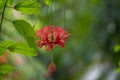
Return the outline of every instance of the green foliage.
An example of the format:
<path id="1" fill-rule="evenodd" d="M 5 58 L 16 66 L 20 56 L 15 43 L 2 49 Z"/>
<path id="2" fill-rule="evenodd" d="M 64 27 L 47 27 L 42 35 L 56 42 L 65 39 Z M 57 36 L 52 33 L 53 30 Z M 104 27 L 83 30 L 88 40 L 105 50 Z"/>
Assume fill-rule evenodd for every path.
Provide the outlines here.
<path id="1" fill-rule="evenodd" d="M 16 20 L 14 21 L 13 22 L 13 23 L 17 31 L 23 36 L 29 37 L 34 36 L 34 32 L 32 26 L 27 22 L 23 20 Z"/>
<path id="2" fill-rule="evenodd" d="M 4 65 L 0 65 L 0 75 L 4 75 L 13 70 L 14 68 L 12 66 L 5 64 Z"/>
<path id="3" fill-rule="evenodd" d="M 4 0 L 0 0 L 0 8 L 1 10 L 4 6 L 5 1 Z"/>
<path id="4" fill-rule="evenodd" d="M 116 45 L 114 49 L 115 54 L 116 53 L 120 51 L 120 45 Z"/>
<path id="5" fill-rule="evenodd" d="M 20 42 L 19 43 L 11 41 L 2 41 L 4 42 L 0 42 L 0 55 L 4 54 L 7 49 L 11 51 L 12 52 L 20 53 L 21 54 L 29 56 L 36 56 L 35 49 L 33 48 L 31 48 L 24 44 Z"/>
<path id="6" fill-rule="evenodd" d="M 36 56 L 36 52 L 35 52 L 34 48 L 31 48 L 26 45 L 22 43 L 17 43 L 13 45 L 8 49 L 12 52 L 14 52 L 22 54 L 28 56 Z"/>
<path id="7" fill-rule="evenodd" d="M 116 72 L 120 72 L 120 67 L 116 69 Z"/>
<path id="8" fill-rule="evenodd" d="M 17 21 L 13 21 L 14 26 L 19 33 L 20 34 L 25 38 L 27 42 L 30 47 L 34 47 L 35 49 L 36 45 L 34 38 L 34 30 L 31 25 L 27 22 L 23 20 L 15 20 Z"/>
<path id="9" fill-rule="evenodd" d="M 41 8 L 39 3 L 36 1 L 23 1 L 25 2 L 20 2 L 17 4 L 16 4 L 14 8 L 17 10 L 23 12 L 21 13 L 29 14 L 33 14 L 37 16 L 39 16 L 40 8 Z"/>
<path id="10" fill-rule="evenodd" d="M 7 49 L 12 45 L 13 45 L 13 42 L 9 41 L 2 41 L 4 42 L 0 42 L 0 55 L 4 54 Z"/>
<path id="11" fill-rule="evenodd" d="M 116 70 L 116 72 L 120 72 L 120 61 L 118 61 L 118 66 L 119 66 Z"/>
<path id="12" fill-rule="evenodd" d="M 50 7 L 52 4 L 52 0 L 44 0 L 45 4 L 49 5 Z"/>
<path id="13" fill-rule="evenodd" d="M 8 0 L 7 5 L 7 6 L 11 6 L 13 2 L 13 0 Z"/>

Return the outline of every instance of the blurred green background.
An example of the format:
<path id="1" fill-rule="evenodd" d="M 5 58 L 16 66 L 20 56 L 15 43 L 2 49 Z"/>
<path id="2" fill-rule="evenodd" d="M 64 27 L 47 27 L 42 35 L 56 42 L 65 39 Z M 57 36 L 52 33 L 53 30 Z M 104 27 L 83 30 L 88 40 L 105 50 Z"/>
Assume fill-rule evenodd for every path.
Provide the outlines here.
<path id="1" fill-rule="evenodd" d="M 13 0 L 11 5 L 6 8 L 5 16 L 4 18 L 4 22 L 2 28 L 1 40 L 8 40 L 21 41 L 25 43 L 26 43 L 23 37 L 16 31 L 11 22 L 12 21 L 17 19 L 21 19 L 25 20 L 31 24 L 33 27 L 35 24 L 34 30 L 36 30 L 46 25 L 53 25 L 63 27 L 70 33 L 70 37 L 68 38 L 64 48 L 62 49 L 61 47 L 57 47 L 53 49 L 54 57 L 54 61 L 57 67 L 56 71 L 52 77 L 48 79 L 46 79 L 44 74 L 46 73 L 48 64 L 50 63 L 50 53 L 52 52 L 46 52 L 44 48 L 40 49 L 39 47 L 37 51 L 38 56 L 32 57 L 22 55 L 18 54 L 9 54 L 8 61 L 11 64 L 15 67 L 16 67 L 15 71 L 16 72 L 12 72 L 4 78 L 0 79 L 3 80 L 120 80 L 120 73 L 116 71 L 118 69 L 119 72 L 120 62 L 120 48 L 118 48 L 120 45 L 120 1 L 118 0 L 53 0 L 53 4 L 49 6 L 44 4 L 43 5 L 40 10 L 39 18 L 33 15 L 29 15 L 19 12 L 12 8 L 14 5 L 20 1 L 27 1 L 25 0 Z M 38 2 L 42 5 L 43 1 Z M 16 74 L 13 78 L 14 73 Z M 64 13 L 65 10 L 65 15 Z M 15 77 L 17 76 L 18 78 Z"/>

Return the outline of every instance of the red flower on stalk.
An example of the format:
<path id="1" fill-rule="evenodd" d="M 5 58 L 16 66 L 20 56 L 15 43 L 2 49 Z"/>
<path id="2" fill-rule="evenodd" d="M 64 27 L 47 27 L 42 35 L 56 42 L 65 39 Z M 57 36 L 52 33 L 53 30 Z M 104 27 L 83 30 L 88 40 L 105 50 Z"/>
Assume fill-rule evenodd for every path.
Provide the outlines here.
<path id="1" fill-rule="evenodd" d="M 57 45 L 59 45 L 63 48 L 66 41 L 66 40 L 70 34 L 67 33 L 69 32 L 66 32 L 63 28 L 59 27 L 46 26 L 46 27 L 41 28 L 41 29 L 36 31 L 36 36 L 40 38 L 40 40 L 37 40 L 38 45 L 41 49 L 43 46 L 46 46 L 46 50 L 49 51 L 50 50 Z"/>

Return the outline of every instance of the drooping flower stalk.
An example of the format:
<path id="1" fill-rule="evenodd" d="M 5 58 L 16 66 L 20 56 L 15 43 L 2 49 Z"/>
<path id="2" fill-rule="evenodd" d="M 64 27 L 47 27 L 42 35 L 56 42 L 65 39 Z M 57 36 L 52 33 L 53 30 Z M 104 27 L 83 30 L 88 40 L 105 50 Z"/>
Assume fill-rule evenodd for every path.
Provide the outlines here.
<path id="1" fill-rule="evenodd" d="M 62 28 L 60 27 L 58 27 L 46 26 L 36 31 L 36 37 L 40 38 L 37 40 L 38 47 L 39 46 L 41 49 L 44 45 L 46 47 L 46 51 L 49 51 L 53 49 L 54 47 L 60 45 L 63 49 L 64 47 L 64 43 L 65 45 L 66 40 L 70 34 Z M 53 53 L 51 53 L 51 58 L 52 62 L 50 63 L 48 67 L 48 71 L 47 76 L 48 78 L 51 77 L 56 70 L 56 65 L 54 64 L 53 57 Z"/>

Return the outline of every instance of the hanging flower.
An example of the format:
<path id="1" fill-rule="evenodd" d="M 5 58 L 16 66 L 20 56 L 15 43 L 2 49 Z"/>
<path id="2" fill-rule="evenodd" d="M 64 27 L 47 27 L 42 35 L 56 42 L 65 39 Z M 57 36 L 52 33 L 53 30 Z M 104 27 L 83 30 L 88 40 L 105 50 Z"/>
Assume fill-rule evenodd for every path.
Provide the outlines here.
<path id="1" fill-rule="evenodd" d="M 41 29 L 36 31 L 36 36 L 40 38 L 40 40 L 37 40 L 38 45 L 41 49 L 43 46 L 46 46 L 46 50 L 49 51 L 50 50 L 57 45 L 59 45 L 63 48 L 66 41 L 66 40 L 70 34 L 67 33 L 69 32 L 66 32 L 63 28 L 59 27 L 46 26 L 46 27 L 41 28 Z"/>
<path id="2" fill-rule="evenodd" d="M 56 70 L 56 64 L 55 66 L 54 62 L 51 62 L 48 66 L 48 71 L 47 76 L 48 78 L 51 77 Z"/>

